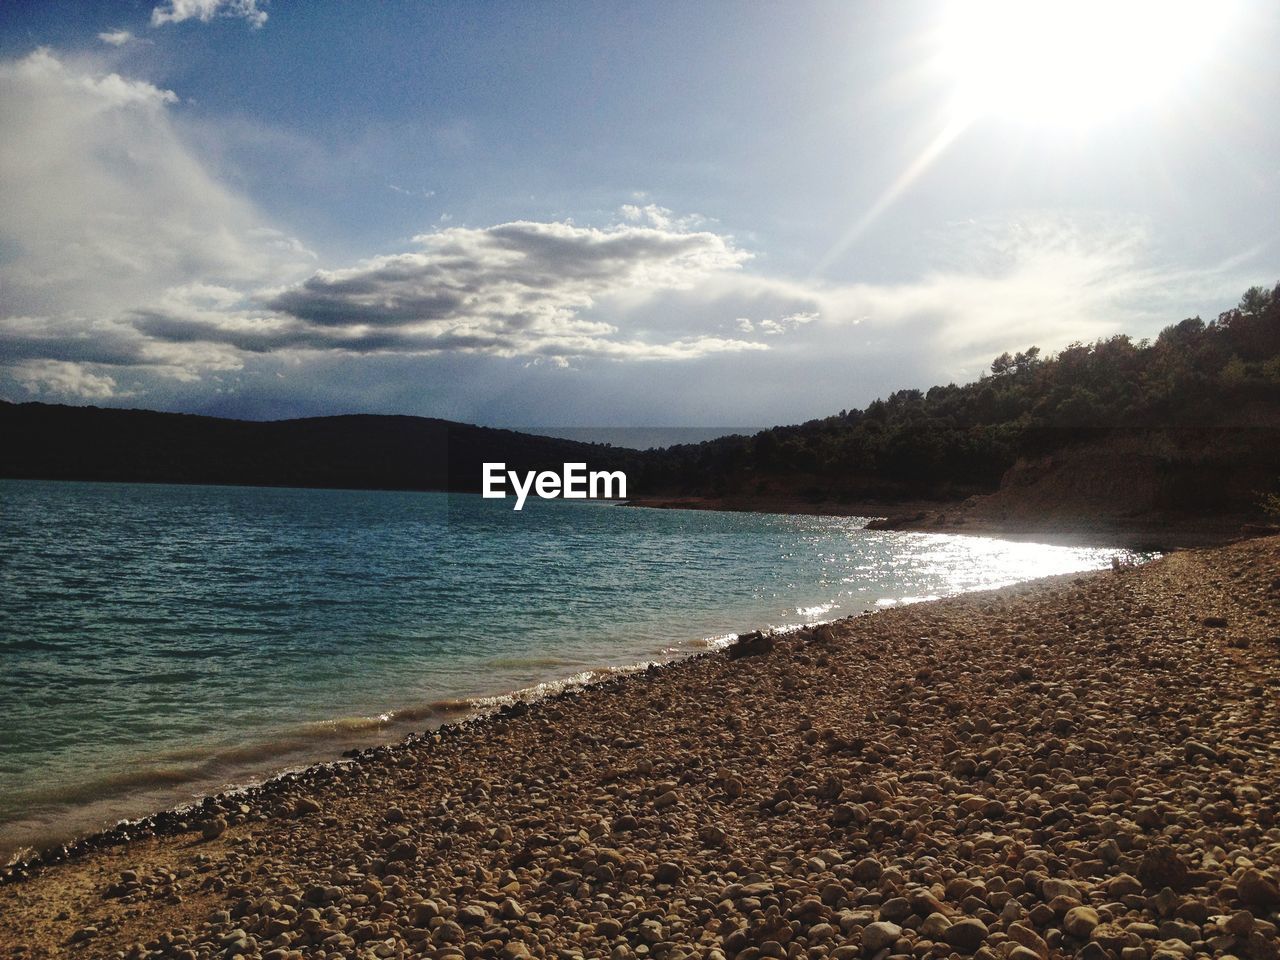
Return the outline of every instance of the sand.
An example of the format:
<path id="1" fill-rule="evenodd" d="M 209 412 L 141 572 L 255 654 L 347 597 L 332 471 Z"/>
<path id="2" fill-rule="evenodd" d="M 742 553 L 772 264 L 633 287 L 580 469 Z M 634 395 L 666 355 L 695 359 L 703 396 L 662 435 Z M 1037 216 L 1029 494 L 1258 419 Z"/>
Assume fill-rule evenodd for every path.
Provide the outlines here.
<path id="1" fill-rule="evenodd" d="M 698 657 L 368 752 L 350 763 L 324 766 L 85 844 L 71 860 L 9 873 L 0 889 L 0 955 L 100 957 L 495 957 L 922 958 L 1162 960 L 1207 956 L 1271 960 L 1280 954 L 1280 537 L 1174 554 L 1142 567 L 1066 577 L 890 610 Z"/>

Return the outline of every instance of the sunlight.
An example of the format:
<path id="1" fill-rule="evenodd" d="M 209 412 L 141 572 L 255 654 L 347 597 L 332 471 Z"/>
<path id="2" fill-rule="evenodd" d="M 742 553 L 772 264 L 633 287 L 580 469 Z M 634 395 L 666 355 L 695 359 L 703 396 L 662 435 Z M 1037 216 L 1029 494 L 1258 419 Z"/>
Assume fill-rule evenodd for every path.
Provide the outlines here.
<path id="1" fill-rule="evenodd" d="M 941 68 L 954 88 L 954 112 L 965 119 L 994 114 L 1042 124 L 1076 127 L 1095 123 L 1136 107 L 1158 105 L 1205 54 L 1229 21 L 1225 5 L 1185 0 L 1080 0 L 1070 3 L 1041 0 L 975 0 L 948 4 L 937 36 Z"/>

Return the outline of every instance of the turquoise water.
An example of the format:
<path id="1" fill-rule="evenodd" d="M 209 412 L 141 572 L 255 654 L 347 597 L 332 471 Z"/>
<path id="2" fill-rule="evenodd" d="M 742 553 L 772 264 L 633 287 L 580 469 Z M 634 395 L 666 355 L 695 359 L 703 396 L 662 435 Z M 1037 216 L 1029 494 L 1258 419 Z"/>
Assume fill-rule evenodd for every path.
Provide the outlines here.
<path id="1" fill-rule="evenodd" d="M 1116 552 L 959 537 L 865 531 L 861 519 L 627 509 L 601 503 L 532 501 L 518 514 L 507 501 L 423 493 L 0 481 L 0 852 L 50 842 L 281 770 L 432 725 L 479 699 L 586 679 L 599 672 L 704 649 L 743 629 L 829 620 L 887 603 L 926 598 L 1108 564 Z"/>

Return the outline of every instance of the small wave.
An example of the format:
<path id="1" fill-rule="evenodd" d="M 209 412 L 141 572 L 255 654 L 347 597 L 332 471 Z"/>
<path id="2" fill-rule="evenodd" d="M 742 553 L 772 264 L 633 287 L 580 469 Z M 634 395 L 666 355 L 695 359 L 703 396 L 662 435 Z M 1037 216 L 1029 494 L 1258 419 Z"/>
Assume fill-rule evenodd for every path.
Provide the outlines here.
<path id="1" fill-rule="evenodd" d="M 883 598 L 876 601 L 876 606 L 883 608 L 915 604 L 918 603 L 934 601 L 940 599 L 940 595 L 932 594 L 931 595 L 900 597 L 902 598 Z"/>
<path id="2" fill-rule="evenodd" d="M 812 606 L 795 608 L 797 615 L 809 619 L 823 616 L 833 610 L 838 605 L 834 602 L 830 602 Z"/>
<path id="3" fill-rule="evenodd" d="M 734 633 L 719 635 L 715 635 L 703 638 L 696 643 L 700 646 L 711 651 L 723 650 L 732 645 L 738 638 L 740 634 Z"/>

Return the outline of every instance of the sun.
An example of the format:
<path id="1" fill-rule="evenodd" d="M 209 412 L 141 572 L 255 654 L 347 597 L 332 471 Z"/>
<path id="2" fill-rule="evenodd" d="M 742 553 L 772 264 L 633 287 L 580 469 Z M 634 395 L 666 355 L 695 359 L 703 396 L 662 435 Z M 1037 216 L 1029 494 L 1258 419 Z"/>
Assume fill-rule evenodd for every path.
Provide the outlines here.
<path id="1" fill-rule="evenodd" d="M 945 7 L 937 37 L 940 66 L 953 95 L 955 112 L 966 120 L 993 115 L 1057 126 L 1080 127 L 1136 109 L 1160 105 L 1204 58 L 1227 21 L 1224 3 L 1211 0 L 975 0 L 956 0 Z"/>

